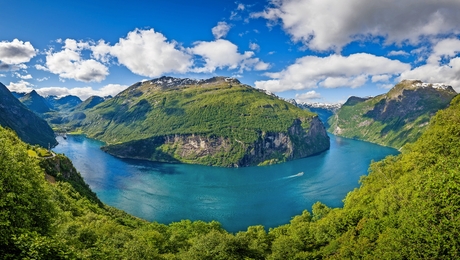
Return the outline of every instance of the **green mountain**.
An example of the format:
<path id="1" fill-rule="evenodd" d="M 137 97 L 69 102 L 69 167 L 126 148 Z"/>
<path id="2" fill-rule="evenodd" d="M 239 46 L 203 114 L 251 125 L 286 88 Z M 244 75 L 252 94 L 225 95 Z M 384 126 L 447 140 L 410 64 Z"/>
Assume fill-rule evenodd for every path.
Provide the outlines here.
<path id="1" fill-rule="evenodd" d="M 92 108 L 101 103 L 105 101 L 106 99 L 102 97 L 96 96 L 92 96 L 90 97 L 76 106 L 75 105 L 74 110 L 80 111 Z"/>
<path id="2" fill-rule="evenodd" d="M 248 227 L 247 231 L 232 234 L 227 232 L 215 221 L 209 223 L 185 220 L 167 225 L 147 222 L 100 203 L 85 184 L 68 159 L 61 155 L 47 159 L 38 159 L 30 156 L 26 145 L 17 139 L 14 133 L 0 127 L 0 170 L 0 258 L 5 259 L 283 259 L 459 259 L 460 237 L 460 149 L 460 97 L 455 97 L 448 108 L 437 113 L 431 120 L 427 129 L 415 143 L 408 145 L 400 155 L 388 157 L 380 162 L 371 163 L 369 176 L 363 177 L 360 187 L 349 193 L 345 199 L 343 208 L 330 208 L 318 202 L 314 204 L 311 212 L 305 211 L 300 215 L 293 217 L 290 223 L 267 231 L 261 225 Z"/>
<path id="3" fill-rule="evenodd" d="M 329 139 L 322 123 L 315 114 L 300 109 L 284 101 L 241 83 L 236 79 L 217 77 L 205 80 L 180 79 L 167 77 L 136 83 L 116 96 L 88 110 L 70 125 L 91 137 L 104 141 L 108 144 L 103 149 L 109 153 L 119 157 L 168 162 L 181 162 L 220 166 L 243 166 L 275 163 L 304 157 L 324 151 L 329 148 Z"/>
<path id="4" fill-rule="evenodd" d="M 38 94 L 35 90 L 34 90 L 19 99 L 25 106 L 34 112 L 38 113 L 36 114 L 41 114 L 46 113 L 51 111 L 51 108 L 48 103 L 46 99 Z"/>
<path id="5" fill-rule="evenodd" d="M 79 97 L 71 95 L 67 95 L 67 96 L 60 97 L 54 96 L 47 96 L 45 99 L 49 105 L 51 109 L 58 111 L 70 110 L 71 109 L 77 106 L 82 103 L 82 101 Z"/>
<path id="6" fill-rule="evenodd" d="M 407 143 L 413 142 L 419 138 L 425 129 L 431 117 L 439 110 L 447 107 L 452 99 L 457 93 L 451 87 L 440 84 L 429 84 L 416 80 L 404 80 L 391 89 L 387 94 L 380 95 L 373 98 L 366 98 L 350 97 L 348 100 L 329 121 L 330 126 L 328 130 L 336 135 L 363 140 L 397 148 L 401 147 Z"/>
<path id="7" fill-rule="evenodd" d="M 0 84 L 0 124 L 1 126 L 10 128 L 15 131 L 22 140 L 30 144 L 37 144 L 44 147 L 53 146 L 57 144 L 53 131 L 47 123 L 33 112 L 28 109 L 16 98 L 9 91 L 1 82 Z"/>

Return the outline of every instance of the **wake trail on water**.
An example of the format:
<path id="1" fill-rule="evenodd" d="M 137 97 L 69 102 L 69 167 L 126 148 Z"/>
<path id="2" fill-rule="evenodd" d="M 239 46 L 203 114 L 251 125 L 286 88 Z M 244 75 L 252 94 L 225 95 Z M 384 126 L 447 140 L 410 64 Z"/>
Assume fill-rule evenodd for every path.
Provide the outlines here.
<path id="1" fill-rule="evenodd" d="M 299 173 L 292 175 L 281 178 L 283 179 L 289 179 L 302 176 L 304 175 L 304 172 L 299 172 Z"/>

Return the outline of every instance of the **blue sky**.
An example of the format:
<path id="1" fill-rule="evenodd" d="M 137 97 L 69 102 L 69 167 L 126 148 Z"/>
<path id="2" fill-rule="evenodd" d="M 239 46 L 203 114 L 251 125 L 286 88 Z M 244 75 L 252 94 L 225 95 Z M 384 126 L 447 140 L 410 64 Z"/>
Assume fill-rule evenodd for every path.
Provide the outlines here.
<path id="1" fill-rule="evenodd" d="M 378 1 L 358 0 L 282 0 L 260 1 L 176 1 L 97 1 L 93 0 L 67 1 L 50 1 L 0 0 L 2 19 L 0 26 L 0 81 L 13 91 L 25 92 L 35 89 L 42 95 L 76 95 L 84 99 L 92 95 L 113 95 L 139 81 L 165 76 L 197 78 L 207 78 L 218 75 L 236 77 L 245 84 L 267 90 L 285 98 L 293 98 L 301 102 L 343 102 L 350 96 L 372 96 L 384 93 L 401 79 L 418 79 L 432 83 L 447 83 L 460 92 L 460 0 L 382 0 Z"/>

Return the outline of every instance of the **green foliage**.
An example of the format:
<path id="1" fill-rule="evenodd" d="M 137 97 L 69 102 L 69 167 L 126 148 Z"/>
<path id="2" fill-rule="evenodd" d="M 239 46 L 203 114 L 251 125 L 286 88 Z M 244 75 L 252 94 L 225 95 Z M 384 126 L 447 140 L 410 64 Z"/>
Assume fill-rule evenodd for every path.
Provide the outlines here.
<path id="1" fill-rule="evenodd" d="M 201 85 L 182 85 L 174 87 L 163 87 L 151 81 L 135 84 L 116 96 L 90 109 L 84 111 L 85 116 L 73 121 L 66 126 L 74 130 L 79 130 L 89 136 L 106 142 L 107 146 L 103 148 L 108 153 L 124 158 L 134 158 L 165 162 L 179 162 L 221 166 L 241 165 L 240 161 L 248 154 L 251 147 L 267 133 L 280 133 L 287 134 L 289 128 L 299 121 L 299 125 L 305 132 L 309 130 L 311 121 L 315 114 L 298 108 L 293 105 L 248 86 L 233 82 L 228 82 L 221 78 Z M 293 156 L 282 150 L 281 155 L 273 154 L 249 165 L 256 165 L 262 161 L 281 162 L 287 159 L 304 157 L 312 154 L 300 153 Z M 295 133 L 290 136 L 295 152 L 299 149 L 306 150 L 305 145 L 304 134 Z M 325 133 L 321 138 L 326 142 L 316 146 L 309 143 L 308 146 L 321 147 L 318 151 L 323 151 L 329 147 L 329 141 Z M 185 147 L 186 138 L 191 138 L 195 144 L 193 148 Z M 206 143 L 206 147 L 201 145 L 201 140 Z"/>
<path id="2" fill-rule="evenodd" d="M 50 193 L 43 177 L 43 171 L 39 168 L 37 160 L 29 156 L 26 145 L 20 141 L 12 131 L 6 130 L 0 127 L 0 142 L 1 146 L 0 151 L 0 255 L 7 256 L 20 250 L 16 247 L 15 238 L 19 238 L 33 233 L 36 238 L 50 233 L 51 227 L 49 220 L 54 216 L 55 212 L 54 207 L 49 198 Z"/>
<path id="3" fill-rule="evenodd" d="M 363 140 L 397 148 L 401 148 L 404 144 L 414 142 L 421 136 L 427 125 L 430 119 L 438 110 L 446 108 L 451 100 L 457 94 L 453 89 L 417 88 L 413 84 L 422 83 L 419 81 L 410 81 L 406 80 L 398 84 L 386 94 L 367 99 L 352 97 L 338 110 L 337 114 L 329 119 L 329 131 L 341 136 Z"/>
<path id="4" fill-rule="evenodd" d="M 305 211 L 300 215 L 293 217 L 290 223 L 267 231 L 261 226 L 253 226 L 242 232 L 231 234 L 222 229 L 219 223 L 185 220 L 167 225 L 147 222 L 110 207 L 93 202 L 90 197 L 82 195 L 67 178 L 58 179 L 55 184 L 45 184 L 42 170 L 36 165 L 38 160 L 27 155 L 27 146 L 18 140 L 11 131 L 0 129 L 0 139 L 2 146 L 0 153 L 1 190 L 0 233 L 0 255 L 6 259 L 29 259 L 52 258 L 89 259 L 318 259 L 326 258 L 339 259 L 458 259 L 460 244 L 460 152 L 460 97 L 455 97 L 449 108 L 439 112 L 432 119 L 428 128 L 418 141 L 405 147 L 403 153 L 371 164 L 368 176 L 362 178 L 360 187 L 349 193 L 345 199 L 343 208 L 330 208 L 321 203 L 315 203 L 311 212 Z"/>

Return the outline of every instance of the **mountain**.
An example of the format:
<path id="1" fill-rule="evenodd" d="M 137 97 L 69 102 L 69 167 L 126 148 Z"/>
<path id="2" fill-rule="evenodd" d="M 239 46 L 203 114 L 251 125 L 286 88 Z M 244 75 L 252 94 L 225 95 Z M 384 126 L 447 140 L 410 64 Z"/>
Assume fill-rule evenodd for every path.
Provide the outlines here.
<path id="1" fill-rule="evenodd" d="M 17 92 L 12 91 L 11 93 L 14 94 L 12 95 L 18 99 L 20 99 L 20 98 L 25 96 L 27 93 Z"/>
<path id="2" fill-rule="evenodd" d="M 453 97 L 457 94 L 452 87 L 441 84 L 432 84 L 424 83 L 418 80 L 404 80 L 392 88 L 388 93 L 371 98 L 366 98 L 350 97 L 344 105 L 337 111 L 336 115 L 329 120 L 329 131 L 337 135 L 352 138 L 359 139 L 397 148 L 401 147 L 406 143 L 413 142 L 419 138 L 425 129 L 430 119 L 438 110 L 446 108 Z"/>
<path id="3" fill-rule="evenodd" d="M 245 85 L 232 78 L 216 77 L 205 80 L 182 79 L 163 77 L 157 79 L 136 83 L 116 96 L 86 111 L 80 116 L 80 120 L 74 120 L 71 125 L 89 136 L 103 141 L 109 144 L 103 149 L 108 153 L 125 158 L 146 159 L 156 161 L 192 163 L 221 166 L 244 166 L 275 163 L 304 157 L 324 151 L 329 148 L 329 138 L 322 123 L 315 114 L 300 109 L 286 102 Z"/>
<path id="4" fill-rule="evenodd" d="M 327 129 L 328 127 L 329 129 L 329 124 L 328 122 L 329 118 L 335 114 L 341 106 L 341 104 L 336 104 L 316 103 L 294 103 L 300 108 L 305 109 L 317 114 Z"/>
<path id="5" fill-rule="evenodd" d="M 460 140 L 460 97 L 455 97 L 448 108 L 438 112 L 430 121 L 428 128 L 417 141 L 409 146 L 399 156 L 390 156 L 379 162 L 372 163 L 368 175 L 362 178 L 360 187 L 347 194 L 342 208 L 331 208 L 319 202 L 315 203 L 310 211 L 305 210 L 286 224 L 267 230 L 261 225 L 251 226 L 245 231 L 229 234 L 216 220 L 211 222 L 183 220 L 167 224 L 148 222 L 101 203 L 83 180 L 70 161 L 62 155 L 39 159 L 30 156 L 29 148 L 10 131 L 0 128 L 0 170 L 0 206 L 1 218 L 0 255 L 2 259 L 333 259 L 459 259 L 460 218 L 458 213 L 460 208 L 460 151 L 458 147 Z"/>
<path id="6" fill-rule="evenodd" d="M 92 108 L 101 103 L 105 101 L 108 98 L 105 98 L 97 96 L 92 96 L 87 99 L 79 104 L 74 109 L 74 110 L 79 111 L 88 109 Z"/>
<path id="7" fill-rule="evenodd" d="M 54 110 L 59 111 L 68 110 L 73 108 L 82 103 L 82 101 L 79 97 L 71 95 L 67 95 L 67 96 L 60 97 L 54 96 L 48 96 L 45 98 L 50 107 Z"/>
<path id="8" fill-rule="evenodd" d="M 10 128 L 15 131 L 22 140 L 30 144 L 37 144 L 44 147 L 53 146 L 57 144 L 53 131 L 47 123 L 33 112 L 28 109 L 18 99 L 14 97 L 6 87 L 6 86 L 0 83 L 0 124 L 1 126 Z"/>
<path id="9" fill-rule="evenodd" d="M 23 104 L 31 110 L 37 113 L 37 114 L 41 114 L 46 113 L 51 111 L 51 109 L 48 103 L 45 98 L 41 96 L 34 90 L 19 99 Z"/>

